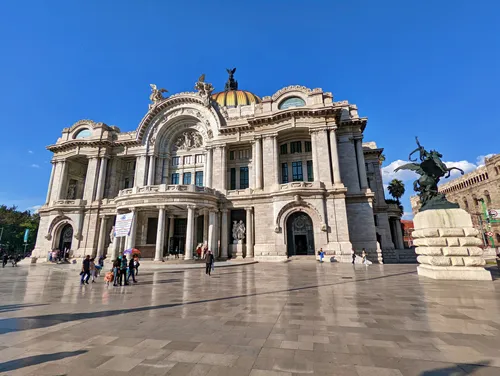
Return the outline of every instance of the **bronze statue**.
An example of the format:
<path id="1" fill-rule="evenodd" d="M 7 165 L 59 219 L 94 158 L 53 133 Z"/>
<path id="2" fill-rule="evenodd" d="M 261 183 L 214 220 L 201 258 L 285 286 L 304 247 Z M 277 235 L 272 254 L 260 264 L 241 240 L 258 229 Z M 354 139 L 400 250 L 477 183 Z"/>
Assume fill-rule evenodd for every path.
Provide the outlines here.
<path id="1" fill-rule="evenodd" d="M 229 75 L 228 81 L 226 82 L 224 91 L 238 90 L 238 83 L 235 79 L 234 81 L 234 74 L 236 70 L 236 68 L 232 68 L 234 69 L 226 69 Z"/>
<path id="2" fill-rule="evenodd" d="M 401 170 L 409 170 L 414 171 L 421 176 L 414 183 L 414 189 L 419 195 L 421 203 L 420 211 L 432 209 L 440 209 L 459 208 L 458 204 L 449 202 L 446 198 L 444 194 L 438 191 L 438 182 L 443 177 L 448 178 L 452 170 L 459 170 L 463 176 L 464 171 L 456 167 L 449 168 L 441 161 L 442 155 L 438 152 L 432 149 L 429 153 L 424 147 L 420 145 L 418 137 L 416 137 L 418 148 L 411 152 L 408 159 L 413 162 L 418 161 L 410 159 L 417 150 L 419 154 L 420 163 L 409 163 L 396 168 L 394 172 Z"/>

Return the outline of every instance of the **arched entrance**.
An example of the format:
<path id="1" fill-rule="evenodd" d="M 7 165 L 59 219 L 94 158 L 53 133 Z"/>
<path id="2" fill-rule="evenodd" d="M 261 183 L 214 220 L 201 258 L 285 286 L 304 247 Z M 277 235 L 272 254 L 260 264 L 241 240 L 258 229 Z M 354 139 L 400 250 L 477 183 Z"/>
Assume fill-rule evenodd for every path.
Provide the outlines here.
<path id="1" fill-rule="evenodd" d="M 287 231 L 287 251 L 288 257 L 299 255 L 315 255 L 313 223 L 309 215 L 303 212 L 295 212 L 289 216 L 286 223 Z"/>
<path id="2" fill-rule="evenodd" d="M 60 234 L 59 245 L 59 250 L 64 251 L 69 251 L 71 249 L 73 234 L 73 229 L 71 225 L 70 224 L 66 224 L 62 229 Z"/>

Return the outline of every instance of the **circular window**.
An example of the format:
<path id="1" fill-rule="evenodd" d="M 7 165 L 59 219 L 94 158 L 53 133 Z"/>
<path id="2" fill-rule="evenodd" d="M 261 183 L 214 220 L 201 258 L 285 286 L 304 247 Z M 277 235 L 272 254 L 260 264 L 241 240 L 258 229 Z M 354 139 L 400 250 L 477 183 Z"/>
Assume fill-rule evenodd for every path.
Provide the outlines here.
<path id="1" fill-rule="evenodd" d="M 74 138 L 77 139 L 87 138 L 91 136 L 92 134 L 90 130 L 88 129 L 82 129 L 76 134 Z"/>
<path id="2" fill-rule="evenodd" d="M 305 102 L 302 98 L 296 97 L 290 97 L 281 102 L 278 107 L 280 110 L 283 109 L 287 109 L 291 107 L 300 107 L 305 106 L 306 103 Z"/>

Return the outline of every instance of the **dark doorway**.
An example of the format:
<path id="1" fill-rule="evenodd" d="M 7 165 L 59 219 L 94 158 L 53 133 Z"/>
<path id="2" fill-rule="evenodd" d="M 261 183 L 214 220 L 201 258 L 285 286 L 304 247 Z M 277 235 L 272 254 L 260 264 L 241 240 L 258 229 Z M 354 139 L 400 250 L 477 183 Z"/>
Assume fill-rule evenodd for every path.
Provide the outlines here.
<path id="1" fill-rule="evenodd" d="M 73 229 L 71 225 L 69 224 L 65 224 L 61 231 L 59 242 L 59 250 L 66 252 L 70 250 L 71 250 L 73 234 Z"/>
<path id="2" fill-rule="evenodd" d="M 287 250 L 288 256 L 305 255 L 315 255 L 314 244 L 314 237 L 313 224 L 311 218 L 305 212 L 297 212 L 292 214 L 291 214 L 287 220 Z"/>

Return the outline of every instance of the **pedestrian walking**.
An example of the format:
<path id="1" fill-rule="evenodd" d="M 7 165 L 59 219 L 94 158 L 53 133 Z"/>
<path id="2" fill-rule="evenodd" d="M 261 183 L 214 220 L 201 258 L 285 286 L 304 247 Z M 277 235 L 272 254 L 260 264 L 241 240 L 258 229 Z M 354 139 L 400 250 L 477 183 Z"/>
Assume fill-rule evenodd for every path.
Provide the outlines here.
<path id="1" fill-rule="evenodd" d="M 214 257 L 211 250 L 208 250 L 205 257 L 206 269 L 206 274 L 211 275 L 211 273 L 214 261 Z"/>
<path id="2" fill-rule="evenodd" d="M 137 255 L 135 258 L 134 256 L 134 260 L 135 276 L 139 275 L 138 274 L 138 269 L 140 265 L 139 258 Z"/>
<path id="3" fill-rule="evenodd" d="M 128 264 L 127 259 L 125 255 L 123 255 L 121 260 L 120 271 L 120 278 L 119 276 L 120 281 L 119 285 L 128 285 L 127 276 L 127 268 Z"/>
<path id="4" fill-rule="evenodd" d="M 127 280 L 127 284 L 129 279 L 130 281 L 130 277 L 132 277 L 133 283 L 137 283 L 137 282 L 135 278 L 135 258 L 131 258 L 129 262 L 129 272 Z"/>
<path id="5" fill-rule="evenodd" d="M 3 269 L 8 262 L 8 254 L 6 253 L 3 254 L 2 263 L 2 264 Z"/>
<path id="6" fill-rule="evenodd" d="M 324 263 L 323 262 L 324 255 L 325 255 L 323 250 L 322 249 L 321 247 L 319 253 L 318 251 L 320 262 L 320 263 Z"/>
<path id="7" fill-rule="evenodd" d="M 355 264 L 356 256 L 355 250 L 353 249 L 351 250 L 352 260 L 352 264 Z"/>
<path id="8" fill-rule="evenodd" d="M 80 274 L 81 276 L 81 285 L 85 284 L 84 283 L 88 284 L 88 280 L 90 277 L 90 255 L 87 255 L 83 261 L 82 266 L 82 270 Z"/>
<path id="9" fill-rule="evenodd" d="M 113 276 L 114 274 L 113 282 L 113 286 L 117 286 L 120 272 L 121 260 L 119 256 L 113 263 Z"/>

